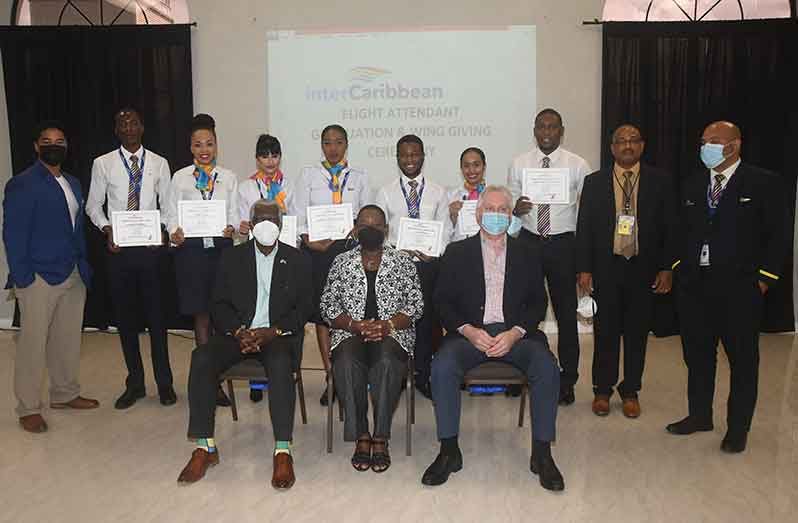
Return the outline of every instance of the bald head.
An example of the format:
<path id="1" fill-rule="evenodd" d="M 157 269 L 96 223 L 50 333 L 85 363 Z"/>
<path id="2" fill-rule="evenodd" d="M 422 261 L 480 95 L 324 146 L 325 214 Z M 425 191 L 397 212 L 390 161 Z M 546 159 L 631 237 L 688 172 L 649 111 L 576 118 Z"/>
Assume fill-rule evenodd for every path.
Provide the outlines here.
<path id="1" fill-rule="evenodd" d="M 722 145 L 724 161 L 715 167 L 716 171 L 721 172 L 738 161 L 741 153 L 741 132 L 738 126 L 731 122 L 725 121 L 717 121 L 708 125 L 704 130 L 701 141 L 702 145 L 709 144 Z"/>

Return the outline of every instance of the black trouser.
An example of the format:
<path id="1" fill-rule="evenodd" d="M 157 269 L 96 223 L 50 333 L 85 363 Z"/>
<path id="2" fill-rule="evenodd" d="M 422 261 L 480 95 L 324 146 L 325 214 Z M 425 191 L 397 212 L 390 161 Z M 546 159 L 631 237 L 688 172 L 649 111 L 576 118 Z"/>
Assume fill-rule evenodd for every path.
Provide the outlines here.
<path id="1" fill-rule="evenodd" d="M 620 340 L 623 335 L 624 363 L 624 378 L 617 388 L 622 397 L 636 394 L 641 389 L 648 333 L 650 329 L 653 306 L 652 282 L 647 276 L 637 257 L 627 260 L 621 256 L 614 256 L 611 270 L 612 274 L 594 276 L 594 296 L 597 306 L 594 328 L 593 384 L 595 393 L 611 395 L 619 377 Z"/>
<path id="2" fill-rule="evenodd" d="M 296 336 L 278 337 L 258 353 L 242 355 L 237 339 L 231 336 L 213 336 L 207 344 L 196 348 L 192 353 L 188 389 L 190 414 L 188 432 L 188 437 L 192 439 L 214 437 L 216 398 L 219 376 L 230 367 L 246 358 L 258 358 L 263 365 L 268 375 L 269 384 L 268 401 L 275 441 L 291 441 L 294 423 L 294 415 L 296 398 L 293 371 L 299 367 L 302 355 L 302 347 Z"/>
<path id="3" fill-rule="evenodd" d="M 416 376 L 416 381 L 421 384 L 428 383 L 430 376 L 430 368 L 436 341 L 441 339 L 441 329 L 440 320 L 434 306 L 433 296 L 440 264 L 437 258 L 427 262 L 420 261 L 415 264 L 420 278 L 424 307 L 423 317 L 416 324 L 416 342 L 414 352 Z"/>
<path id="4" fill-rule="evenodd" d="M 576 312 L 577 304 L 575 250 L 575 235 L 571 232 L 545 237 L 541 237 L 523 228 L 522 235 L 540 249 L 544 275 L 547 282 L 553 310 L 556 319 L 558 332 L 557 352 L 561 371 L 560 383 L 562 387 L 571 387 L 578 381 L 579 347 Z"/>
<path id="5" fill-rule="evenodd" d="M 162 307 L 161 260 L 165 251 L 161 248 L 153 249 L 146 247 L 128 247 L 115 254 L 108 252 L 108 276 L 118 332 L 128 372 L 126 388 L 145 391 L 145 379 L 139 343 L 139 311 L 142 311 L 149 330 L 152 362 L 155 378 L 158 387 L 172 386 L 173 379 L 169 360 L 165 312 Z"/>
<path id="6" fill-rule="evenodd" d="M 703 269 L 698 280 L 687 285 L 678 285 L 678 297 L 680 324 L 684 356 L 688 369 L 688 398 L 690 415 L 706 421 L 712 421 L 718 342 L 722 342 L 729 361 L 731 375 L 727 411 L 727 423 L 729 432 L 749 432 L 758 394 L 759 332 L 763 300 L 755 278 L 736 279 L 712 274 L 711 268 Z"/>
<path id="7" fill-rule="evenodd" d="M 382 342 L 366 343 L 356 337 L 351 337 L 340 343 L 332 352 L 332 368 L 336 393 L 343 406 L 345 414 L 344 441 L 354 441 L 363 434 L 369 433 L 368 412 L 368 396 L 370 391 L 373 402 L 374 420 L 373 438 L 390 439 L 392 420 L 406 376 L 407 364 L 407 352 L 392 338 L 385 338 Z"/>

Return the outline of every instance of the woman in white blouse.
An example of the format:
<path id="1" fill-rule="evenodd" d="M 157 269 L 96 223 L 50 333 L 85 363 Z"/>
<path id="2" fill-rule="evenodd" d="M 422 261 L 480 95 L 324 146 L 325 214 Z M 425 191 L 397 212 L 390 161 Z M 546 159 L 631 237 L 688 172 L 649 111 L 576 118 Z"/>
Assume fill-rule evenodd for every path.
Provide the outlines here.
<path id="1" fill-rule="evenodd" d="M 175 248 L 175 267 L 180 313 L 193 316 L 196 346 L 202 345 L 208 342 L 211 328 L 209 311 L 211 294 L 222 249 L 232 246 L 232 237 L 239 220 L 238 193 L 238 178 L 233 172 L 216 165 L 217 145 L 214 119 L 209 115 L 199 114 L 192 119 L 190 145 L 194 163 L 178 171 L 173 176 L 167 206 L 167 225 L 171 241 Z M 178 202 L 184 200 L 225 200 L 227 226 L 214 237 L 202 238 L 186 238 L 179 223 Z"/>
<path id="2" fill-rule="evenodd" d="M 486 186 L 485 175 L 486 163 L 485 154 L 479 147 L 469 147 L 462 152 L 460 158 L 460 167 L 464 185 L 450 190 L 448 194 L 450 219 L 453 225 L 451 241 L 459 241 L 466 237 L 457 226 L 459 214 L 464 201 L 476 201 Z"/>
<path id="3" fill-rule="evenodd" d="M 292 207 L 293 188 L 289 179 L 285 178 L 280 168 L 282 152 L 280 142 L 276 137 L 266 134 L 261 134 L 257 140 L 255 155 L 257 171 L 247 179 L 239 183 L 239 212 L 240 218 L 239 233 L 244 236 L 249 235 L 250 227 L 249 221 L 252 205 L 259 200 L 276 201 L 285 215 Z"/>

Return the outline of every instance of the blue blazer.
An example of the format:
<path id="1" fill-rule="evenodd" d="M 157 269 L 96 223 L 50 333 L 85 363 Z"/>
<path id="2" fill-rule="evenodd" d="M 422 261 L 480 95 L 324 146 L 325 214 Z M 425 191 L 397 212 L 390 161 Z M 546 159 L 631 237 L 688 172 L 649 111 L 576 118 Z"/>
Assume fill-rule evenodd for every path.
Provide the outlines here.
<path id="1" fill-rule="evenodd" d="M 73 229 L 64 192 L 53 176 L 41 162 L 37 161 L 29 168 L 9 180 L 5 187 L 3 237 L 9 270 L 9 275 L 6 288 L 17 287 L 24 288 L 30 285 L 38 274 L 50 285 L 60 284 L 71 274 L 76 265 L 85 285 L 90 286 L 91 270 L 86 257 L 84 200 L 79 180 L 70 174 L 63 173 L 70 185 L 79 206 Z"/>

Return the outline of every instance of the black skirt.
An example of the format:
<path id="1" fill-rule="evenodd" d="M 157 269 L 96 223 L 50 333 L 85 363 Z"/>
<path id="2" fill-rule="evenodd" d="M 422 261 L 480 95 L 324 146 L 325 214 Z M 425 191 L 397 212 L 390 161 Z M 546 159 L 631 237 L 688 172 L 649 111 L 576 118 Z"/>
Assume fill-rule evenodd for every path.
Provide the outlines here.
<path id="1" fill-rule="evenodd" d="M 310 321 L 316 324 L 326 324 L 321 317 L 320 308 L 320 300 L 326 284 L 328 274 L 335 257 L 353 248 L 356 244 L 350 240 L 335 240 L 327 251 L 321 252 L 312 250 L 303 244 L 302 249 L 310 255 L 312 267 L 313 285 L 313 312 Z"/>
<path id="2" fill-rule="evenodd" d="M 204 248 L 202 238 L 188 238 L 182 246 L 174 249 L 176 279 L 178 295 L 178 304 L 179 312 L 184 315 L 193 315 L 210 312 L 211 296 L 223 248 L 232 247 L 232 239 L 226 238 L 214 238 L 214 248 Z"/>

